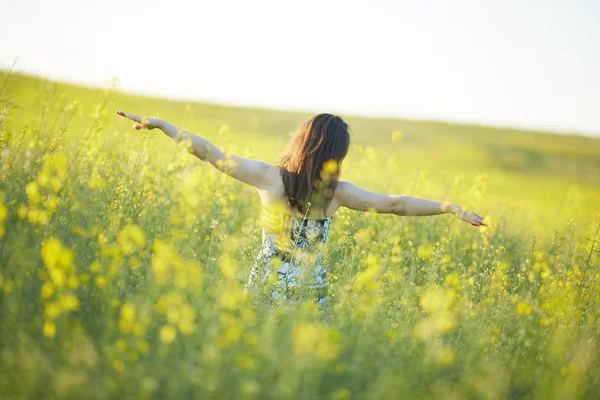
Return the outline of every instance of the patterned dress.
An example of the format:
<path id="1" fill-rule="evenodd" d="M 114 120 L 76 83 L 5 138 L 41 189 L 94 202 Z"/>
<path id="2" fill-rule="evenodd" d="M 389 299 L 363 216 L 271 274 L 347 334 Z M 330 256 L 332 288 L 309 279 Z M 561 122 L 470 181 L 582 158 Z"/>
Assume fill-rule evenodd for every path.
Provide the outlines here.
<path id="1" fill-rule="evenodd" d="M 256 301 L 271 304 L 286 302 L 296 305 L 304 301 L 315 299 L 319 307 L 320 312 L 327 320 L 329 315 L 327 290 L 328 288 L 327 271 L 324 256 L 324 250 L 328 237 L 332 217 L 325 219 L 312 219 L 281 213 L 276 213 L 268 211 L 263 207 L 261 222 L 262 238 L 262 245 L 255 264 L 251 271 L 244 292 L 252 291 Z"/>

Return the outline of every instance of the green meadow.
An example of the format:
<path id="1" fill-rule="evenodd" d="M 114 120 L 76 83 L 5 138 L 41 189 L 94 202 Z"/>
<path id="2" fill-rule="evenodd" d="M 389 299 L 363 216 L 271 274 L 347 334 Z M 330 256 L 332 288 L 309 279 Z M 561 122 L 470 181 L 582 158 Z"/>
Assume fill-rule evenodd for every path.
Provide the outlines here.
<path id="1" fill-rule="evenodd" d="M 226 176 L 191 155 L 158 130 L 136 131 L 115 110 L 163 118 L 238 155 L 274 162 L 300 124 L 316 113 L 233 107 L 137 96 L 119 92 L 117 82 L 104 89 L 81 87 L 0 71 L 0 398 L 105 399 L 109 398 L 372 399 L 426 398 L 463 399 L 587 399 L 600 394 L 600 138 L 434 122 L 341 115 L 351 127 L 351 148 L 342 166 L 342 177 L 370 190 L 450 201 L 483 215 L 490 227 L 476 228 L 451 216 L 405 217 L 341 210 L 334 216 L 327 249 L 331 317 L 327 323 L 319 319 L 314 302 L 306 301 L 297 309 L 284 303 L 255 308 L 241 292 L 260 247 L 260 198 L 254 189 Z"/>

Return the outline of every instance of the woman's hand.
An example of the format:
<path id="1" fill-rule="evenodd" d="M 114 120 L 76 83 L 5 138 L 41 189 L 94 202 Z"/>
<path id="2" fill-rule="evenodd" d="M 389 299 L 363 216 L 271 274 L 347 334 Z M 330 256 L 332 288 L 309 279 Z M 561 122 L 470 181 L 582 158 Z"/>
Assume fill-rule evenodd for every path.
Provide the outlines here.
<path id="1" fill-rule="evenodd" d="M 136 122 L 133 126 L 135 130 L 146 129 L 153 129 L 159 127 L 161 120 L 156 118 L 142 117 L 120 111 L 116 111 L 118 115 L 122 116 Z"/>
<path id="2" fill-rule="evenodd" d="M 451 213 L 455 215 L 458 218 L 475 226 L 488 226 L 483 222 L 483 218 L 474 212 L 466 210 L 463 210 L 461 206 L 455 205 L 451 209 Z"/>

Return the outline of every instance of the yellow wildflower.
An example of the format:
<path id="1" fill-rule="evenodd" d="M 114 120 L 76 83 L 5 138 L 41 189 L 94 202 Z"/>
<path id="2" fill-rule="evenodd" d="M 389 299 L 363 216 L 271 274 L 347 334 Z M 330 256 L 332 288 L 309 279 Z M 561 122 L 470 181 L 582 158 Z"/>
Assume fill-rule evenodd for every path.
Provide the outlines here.
<path id="1" fill-rule="evenodd" d="M 125 369 L 125 365 L 123 361 L 121 360 L 114 360 L 113 363 L 113 367 L 115 370 L 120 372 L 124 370 Z"/>
<path id="2" fill-rule="evenodd" d="M 175 340 L 177 333 L 176 329 L 173 326 L 169 325 L 164 325 L 160 332 L 160 340 L 164 343 L 171 343 Z"/>
<path id="3" fill-rule="evenodd" d="M 404 134 L 401 131 L 397 130 L 392 132 L 392 141 L 395 142 L 399 142 L 404 138 Z"/>
<path id="4" fill-rule="evenodd" d="M 75 295 L 71 294 L 65 294 L 60 296 L 59 301 L 60 306 L 63 310 L 67 311 L 78 310 L 79 308 L 79 301 L 77 297 Z"/>
<path id="5" fill-rule="evenodd" d="M 53 321 L 46 320 L 43 326 L 43 333 L 46 337 L 50 338 L 54 338 L 54 337 L 56 333 L 56 326 Z"/>
<path id="6" fill-rule="evenodd" d="M 456 356 L 455 350 L 449 346 L 444 346 L 436 352 L 435 356 L 435 360 L 438 365 L 443 366 L 450 366 L 454 364 Z"/>
<path id="7" fill-rule="evenodd" d="M 54 292 L 54 285 L 51 283 L 53 282 L 46 282 L 42 287 L 41 292 L 41 296 L 43 299 L 47 299 L 51 297 Z"/>
<path id="8" fill-rule="evenodd" d="M 337 329 L 328 327 L 322 323 L 318 322 L 310 322 L 296 325 L 293 330 L 293 336 L 292 341 L 294 353 L 301 355 L 308 355 L 321 360 L 331 360 L 336 358 L 341 350 L 340 343 L 340 334 Z"/>
<path id="9" fill-rule="evenodd" d="M 520 302 L 517 307 L 517 315 L 530 315 L 532 312 L 532 308 L 528 303 L 524 302 Z"/>

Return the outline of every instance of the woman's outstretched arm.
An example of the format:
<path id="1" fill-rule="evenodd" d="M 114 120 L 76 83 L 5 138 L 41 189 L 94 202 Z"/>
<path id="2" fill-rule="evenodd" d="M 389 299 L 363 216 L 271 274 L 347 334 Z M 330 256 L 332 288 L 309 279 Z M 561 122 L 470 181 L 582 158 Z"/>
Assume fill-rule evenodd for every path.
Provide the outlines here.
<path id="1" fill-rule="evenodd" d="M 483 218 L 475 213 L 470 211 L 463 210 L 461 206 L 452 203 L 427 200 L 406 195 L 395 196 L 369 191 L 361 188 L 347 181 L 339 181 L 334 196 L 337 206 L 359 211 L 385 213 L 393 214 L 403 216 L 422 216 L 435 215 L 449 213 L 454 215 L 460 219 L 470 223 L 475 226 L 486 225 L 483 221 Z"/>
<path id="2" fill-rule="evenodd" d="M 117 114 L 136 122 L 133 126 L 136 130 L 145 129 L 152 129 L 157 128 L 161 130 L 176 142 L 187 141 L 190 143 L 190 152 L 203 161 L 207 161 L 216 168 L 238 180 L 253 186 L 259 189 L 266 189 L 272 184 L 273 178 L 279 176 L 275 168 L 269 164 L 261 161 L 244 158 L 225 152 L 204 138 L 184 130 L 164 120 L 155 118 L 142 117 L 117 110 Z"/>

